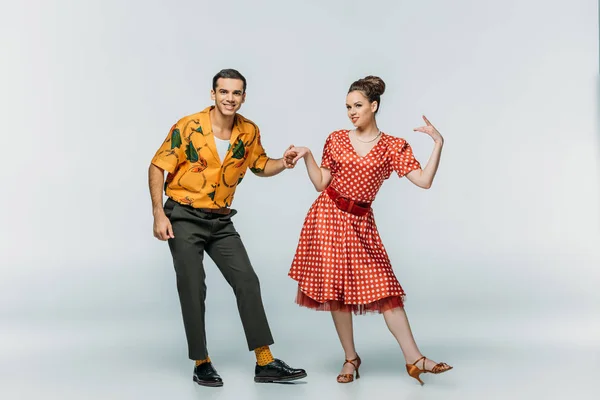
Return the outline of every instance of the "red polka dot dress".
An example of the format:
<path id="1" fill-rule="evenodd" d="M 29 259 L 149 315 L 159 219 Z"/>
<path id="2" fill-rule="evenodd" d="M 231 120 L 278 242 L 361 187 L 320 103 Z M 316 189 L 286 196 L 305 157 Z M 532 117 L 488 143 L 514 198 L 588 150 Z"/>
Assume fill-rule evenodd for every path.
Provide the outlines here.
<path id="1" fill-rule="evenodd" d="M 296 252 L 288 275 L 299 283 L 296 301 L 299 305 L 318 310 L 338 310 L 363 314 L 367 312 L 379 312 L 398 307 L 402 307 L 405 293 L 395 275 L 377 229 L 372 210 L 361 217 L 339 209 L 324 190 L 309 209 L 302 228 Z M 348 130 L 340 130 L 330 134 L 325 143 L 321 166 L 330 169 L 332 176 L 330 186 L 354 201 L 372 202 L 384 182 L 394 171 L 401 177 L 413 170 L 421 168 L 419 162 L 414 158 L 411 147 L 405 140 L 382 133 L 379 140 L 367 155 L 361 157 L 355 151 L 350 141 Z"/>

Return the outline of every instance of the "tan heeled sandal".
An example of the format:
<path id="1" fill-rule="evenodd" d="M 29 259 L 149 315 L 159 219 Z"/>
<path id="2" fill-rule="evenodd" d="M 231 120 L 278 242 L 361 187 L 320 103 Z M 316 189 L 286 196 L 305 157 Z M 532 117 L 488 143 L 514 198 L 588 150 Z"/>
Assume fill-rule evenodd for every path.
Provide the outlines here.
<path id="1" fill-rule="evenodd" d="M 353 373 L 349 374 L 339 374 L 337 378 L 337 382 L 340 383 L 349 383 L 354 381 L 354 376 L 356 373 L 356 379 L 360 379 L 359 368 L 361 364 L 361 360 L 359 356 L 358 357 L 358 353 L 356 358 L 352 360 L 345 360 L 345 361 L 342 367 L 347 363 L 348 363 L 354 366 L 355 370 Z"/>
<path id="2" fill-rule="evenodd" d="M 440 374 L 448 371 L 452 369 L 453 367 L 445 363 L 441 362 L 437 364 L 430 370 L 425 370 L 425 364 L 426 358 L 427 357 L 423 356 L 411 364 L 406 364 L 406 368 L 409 375 L 417 380 L 422 386 L 424 383 L 420 378 L 420 374 L 425 373 Z M 422 360 L 422 368 L 417 367 L 417 363 Z"/>

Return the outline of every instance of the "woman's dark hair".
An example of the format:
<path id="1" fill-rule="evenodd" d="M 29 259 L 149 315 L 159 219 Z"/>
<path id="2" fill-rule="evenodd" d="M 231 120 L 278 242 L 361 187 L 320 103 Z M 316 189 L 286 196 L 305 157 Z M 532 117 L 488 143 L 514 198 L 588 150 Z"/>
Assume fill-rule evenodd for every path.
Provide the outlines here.
<path id="1" fill-rule="evenodd" d="M 358 80 L 353 83 L 350 87 L 348 93 L 358 90 L 364 93 L 364 95 L 368 98 L 370 102 L 377 101 L 377 108 L 375 114 L 379 110 L 381 102 L 380 98 L 385 91 L 385 83 L 381 78 L 371 75 L 364 78 Z"/>
<path id="2" fill-rule="evenodd" d="M 223 69 L 216 74 L 213 78 L 212 86 L 213 90 L 216 90 L 217 82 L 219 78 L 230 79 L 237 79 L 243 81 L 243 92 L 246 93 L 246 79 L 241 73 L 234 69 Z"/>

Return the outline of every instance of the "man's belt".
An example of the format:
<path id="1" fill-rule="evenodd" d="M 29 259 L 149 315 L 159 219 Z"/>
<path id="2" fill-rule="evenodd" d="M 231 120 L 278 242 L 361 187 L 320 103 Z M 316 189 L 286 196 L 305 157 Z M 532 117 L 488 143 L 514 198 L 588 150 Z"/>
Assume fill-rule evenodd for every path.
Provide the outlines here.
<path id="1" fill-rule="evenodd" d="M 229 208 L 224 207 L 220 208 L 200 208 L 196 209 L 202 212 L 214 214 L 227 215 L 231 213 L 231 209 Z"/>

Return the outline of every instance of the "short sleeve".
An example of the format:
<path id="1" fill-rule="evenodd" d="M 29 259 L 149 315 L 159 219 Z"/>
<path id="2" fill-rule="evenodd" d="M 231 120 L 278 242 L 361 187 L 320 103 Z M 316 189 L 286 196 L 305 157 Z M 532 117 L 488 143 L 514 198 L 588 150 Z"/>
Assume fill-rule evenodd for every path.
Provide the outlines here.
<path id="1" fill-rule="evenodd" d="M 417 170 L 421 168 L 419 161 L 415 158 L 411 147 L 407 141 L 401 139 L 400 141 L 394 149 L 391 157 L 393 170 L 397 173 L 399 177 L 402 177 L 414 170 Z"/>
<path id="2" fill-rule="evenodd" d="M 250 159 L 250 168 L 253 173 L 257 174 L 263 171 L 269 159 L 263 146 L 262 145 L 261 140 L 260 131 L 258 127 L 256 127 L 256 134 L 257 136 L 251 150 Z"/>
<path id="3" fill-rule="evenodd" d="M 184 149 L 182 145 L 182 134 L 178 124 L 174 124 L 170 130 L 165 140 L 152 159 L 152 164 L 162 169 L 172 173 L 176 170 L 179 164 L 185 160 L 185 156 Z"/>
<path id="4" fill-rule="evenodd" d="M 325 144 L 324 145 L 321 163 L 321 167 L 331 169 L 333 164 L 332 149 L 332 143 L 331 134 L 326 140 Z"/>

